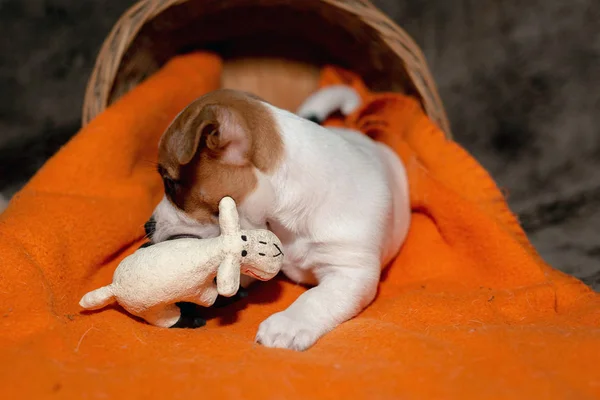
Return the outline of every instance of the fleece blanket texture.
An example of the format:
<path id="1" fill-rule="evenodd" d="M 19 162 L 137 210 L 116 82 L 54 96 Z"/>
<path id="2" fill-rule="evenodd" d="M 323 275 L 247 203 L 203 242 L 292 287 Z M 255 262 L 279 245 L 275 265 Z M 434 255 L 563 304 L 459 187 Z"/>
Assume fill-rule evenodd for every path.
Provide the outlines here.
<path id="1" fill-rule="evenodd" d="M 162 196 L 162 186 L 155 167 L 158 138 L 176 114 L 195 97 L 219 87 L 222 61 L 213 54 L 197 53 L 176 58 L 96 118 L 43 167 L 0 216 L 0 396 L 7 399 L 30 398 L 162 398 L 335 399 L 342 398 L 421 399 L 428 398 L 495 399 L 506 398 L 583 399 L 600 398 L 600 375 L 596 363 L 600 348 L 600 297 L 579 281 L 547 266 L 535 252 L 490 176 L 467 152 L 450 140 L 426 117 L 416 100 L 402 94 L 371 94 L 355 75 L 335 67 L 324 67 L 321 84 L 347 83 L 356 87 L 364 98 L 364 105 L 347 119 L 333 118 L 326 123 L 356 128 L 393 148 L 403 159 L 409 175 L 413 221 L 408 238 L 399 256 L 386 268 L 376 301 L 356 318 L 335 329 L 305 353 L 265 348 L 253 342 L 259 322 L 293 302 L 306 289 L 281 278 L 254 287 L 248 298 L 224 308 L 207 310 L 208 324 L 200 329 L 160 329 L 133 318 L 116 306 L 92 313 L 82 313 L 77 303 L 85 292 L 109 283 L 117 263 L 143 243 L 143 225 Z"/>

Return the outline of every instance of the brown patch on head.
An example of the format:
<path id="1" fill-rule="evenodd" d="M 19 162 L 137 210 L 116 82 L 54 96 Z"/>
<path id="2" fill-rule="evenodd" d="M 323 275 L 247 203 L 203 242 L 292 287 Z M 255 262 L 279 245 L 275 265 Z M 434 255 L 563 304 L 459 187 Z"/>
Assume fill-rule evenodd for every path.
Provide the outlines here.
<path id="1" fill-rule="evenodd" d="M 255 168 L 267 174 L 275 170 L 283 156 L 283 143 L 271 112 L 259 98 L 243 92 L 223 89 L 205 95 L 190 104 L 172 123 L 162 137 L 159 146 L 159 171 L 165 183 L 165 192 L 171 201 L 191 217 L 201 222 L 216 222 L 215 216 L 218 211 L 218 203 L 224 196 L 231 196 L 238 204 L 257 187 L 257 178 L 254 172 Z"/>

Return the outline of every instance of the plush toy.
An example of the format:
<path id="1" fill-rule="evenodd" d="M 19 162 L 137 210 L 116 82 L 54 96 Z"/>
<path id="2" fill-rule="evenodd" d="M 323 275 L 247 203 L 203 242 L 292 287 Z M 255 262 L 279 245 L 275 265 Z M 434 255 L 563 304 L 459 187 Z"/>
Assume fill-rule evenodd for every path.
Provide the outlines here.
<path id="1" fill-rule="evenodd" d="M 101 308 L 115 301 L 130 313 L 142 318 L 153 325 L 163 327 L 175 327 L 181 316 L 181 310 L 175 303 L 186 302 L 208 307 L 214 303 L 218 295 L 229 297 L 235 295 L 239 288 L 241 273 L 264 281 L 272 278 L 279 272 L 283 259 L 282 246 L 278 237 L 268 230 L 241 230 L 235 202 L 231 197 L 225 197 L 219 203 L 219 221 L 221 232 L 220 237 L 205 239 L 185 238 L 162 242 L 138 250 L 121 262 L 114 273 L 112 284 L 87 293 L 79 302 L 83 308 L 92 310 Z"/>

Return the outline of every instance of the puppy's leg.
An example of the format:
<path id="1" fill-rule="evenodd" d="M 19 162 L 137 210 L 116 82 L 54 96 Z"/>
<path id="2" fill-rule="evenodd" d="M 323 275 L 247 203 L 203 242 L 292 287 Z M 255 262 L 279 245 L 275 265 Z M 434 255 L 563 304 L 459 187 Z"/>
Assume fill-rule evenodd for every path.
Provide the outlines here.
<path id="1" fill-rule="evenodd" d="M 319 285 L 312 288 L 303 294 L 287 309 L 271 316 L 259 326 L 256 341 L 268 347 L 287 348 L 301 351 L 309 348 L 322 336 L 340 324 L 354 317 L 370 304 L 376 295 L 380 274 L 380 266 L 379 257 L 374 256 L 360 257 L 349 260 L 347 255 L 339 257 L 343 264 L 332 264 L 320 266 L 314 270 Z"/>
<path id="2" fill-rule="evenodd" d="M 297 115 L 317 123 L 321 123 L 330 115 L 337 110 L 341 111 L 343 115 L 348 115 L 355 111 L 361 104 L 361 99 L 356 90 L 349 86 L 343 85 L 333 85 L 320 89 L 305 100 L 296 112 Z"/>

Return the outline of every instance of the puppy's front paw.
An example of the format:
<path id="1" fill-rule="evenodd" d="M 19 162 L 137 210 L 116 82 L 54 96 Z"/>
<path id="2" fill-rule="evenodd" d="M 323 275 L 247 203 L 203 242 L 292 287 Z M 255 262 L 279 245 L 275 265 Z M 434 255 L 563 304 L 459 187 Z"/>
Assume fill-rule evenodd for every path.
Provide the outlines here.
<path id="1" fill-rule="evenodd" d="M 317 329 L 305 322 L 283 311 L 272 315 L 260 324 L 256 338 L 257 342 L 267 347 L 291 349 L 299 351 L 303 351 L 309 348 L 319 339 L 320 335 Z"/>

